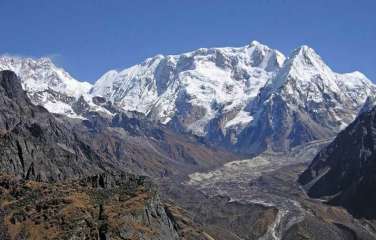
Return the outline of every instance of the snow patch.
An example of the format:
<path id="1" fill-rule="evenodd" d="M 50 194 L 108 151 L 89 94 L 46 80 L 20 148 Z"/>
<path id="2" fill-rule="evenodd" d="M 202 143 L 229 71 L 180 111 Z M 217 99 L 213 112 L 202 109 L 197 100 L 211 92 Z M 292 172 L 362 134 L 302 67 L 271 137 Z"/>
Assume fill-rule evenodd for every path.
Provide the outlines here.
<path id="1" fill-rule="evenodd" d="M 248 124 L 253 121 L 253 116 L 251 116 L 249 112 L 246 112 L 242 110 L 232 119 L 225 124 L 225 128 L 227 128 L 231 127 L 235 125 L 244 125 Z"/>

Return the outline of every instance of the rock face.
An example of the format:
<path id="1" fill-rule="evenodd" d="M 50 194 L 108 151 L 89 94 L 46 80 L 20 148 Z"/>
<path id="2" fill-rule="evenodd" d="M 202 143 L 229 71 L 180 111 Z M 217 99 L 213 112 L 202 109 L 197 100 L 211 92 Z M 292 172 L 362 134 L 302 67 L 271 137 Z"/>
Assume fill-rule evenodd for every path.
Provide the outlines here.
<path id="1" fill-rule="evenodd" d="M 376 211 L 374 205 L 376 201 L 376 161 L 375 148 L 376 132 L 375 128 L 376 122 L 376 110 L 374 107 L 372 110 L 361 114 L 352 124 L 339 134 L 333 142 L 319 153 L 314 159 L 307 170 L 300 176 L 299 182 L 304 185 L 308 192 L 309 196 L 316 198 L 323 198 L 328 199 L 330 204 L 340 205 L 348 209 L 354 216 L 376 219 Z"/>
<path id="2" fill-rule="evenodd" d="M 1 230 L 0 239 L 98 239 L 102 240 L 109 239 L 134 239 L 157 240 L 175 240 L 180 239 L 172 216 L 167 214 L 164 206 L 160 201 L 157 190 L 150 180 L 132 175 L 120 175 L 100 174 L 74 181 L 66 181 L 53 184 L 22 180 L 6 175 L 0 175 L 0 203 L 2 207 L 0 213 L 0 226 Z"/>
<path id="3" fill-rule="evenodd" d="M 59 121 L 43 107 L 32 104 L 30 100 L 22 89 L 20 80 L 12 71 L 2 71 L 0 74 L 0 110 L 1 114 L 0 119 L 0 168 L 3 173 L 10 173 L 18 175 L 28 179 L 51 180 L 57 180 L 69 177 L 78 177 L 87 174 L 105 171 L 106 164 L 102 162 L 95 152 L 66 127 L 63 123 Z"/>

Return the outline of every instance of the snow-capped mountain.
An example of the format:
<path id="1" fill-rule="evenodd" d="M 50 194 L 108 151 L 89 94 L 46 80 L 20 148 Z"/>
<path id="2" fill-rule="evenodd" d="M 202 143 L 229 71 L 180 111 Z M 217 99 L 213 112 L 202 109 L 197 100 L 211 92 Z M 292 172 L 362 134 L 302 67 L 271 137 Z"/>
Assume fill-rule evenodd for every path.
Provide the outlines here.
<path id="1" fill-rule="evenodd" d="M 201 136 L 206 135 L 206 129 L 210 121 L 220 115 L 229 114 L 229 118 L 225 120 L 225 128 L 238 125 L 245 125 L 251 121 L 252 117 L 242 110 L 250 100 L 257 96 L 260 88 L 264 86 L 267 81 L 271 79 L 281 67 L 285 58 L 279 51 L 271 49 L 255 41 L 249 45 L 239 48 L 223 48 L 199 49 L 195 51 L 179 55 L 164 56 L 160 55 L 148 59 L 140 64 L 119 72 L 113 70 L 108 72 L 96 82 L 91 92 L 94 95 L 99 95 L 108 99 L 124 109 L 141 112 L 165 124 L 172 123 L 180 125 L 185 129 Z"/>
<path id="2" fill-rule="evenodd" d="M 78 116 L 73 110 L 71 104 L 82 95 L 87 94 L 92 87 L 91 83 L 81 82 L 75 79 L 68 73 L 61 68 L 56 67 L 49 58 L 43 58 L 37 59 L 8 56 L 0 56 L 0 70 L 13 70 L 21 79 L 23 88 L 27 92 L 33 103 L 42 105 L 51 112 L 56 113 L 65 114 L 72 117 L 76 117 Z"/>
<path id="3" fill-rule="evenodd" d="M 95 83 L 91 93 L 105 97 L 123 109 L 139 111 L 160 122 L 172 126 L 177 130 L 190 131 L 197 135 L 206 137 L 209 141 L 229 146 L 235 145 L 238 150 L 251 153 L 267 150 L 284 151 L 296 146 L 310 141 L 332 137 L 351 122 L 360 110 L 367 97 L 376 93 L 375 85 L 359 72 L 340 74 L 332 71 L 315 51 L 307 46 L 303 46 L 295 50 L 287 59 L 278 51 L 254 41 L 250 45 L 240 48 L 223 48 L 203 49 L 179 55 L 167 56 L 159 55 L 133 67 L 120 71 L 109 71 Z"/>
<path id="4" fill-rule="evenodd" d="M 204 137 L 210 142 L 248 153 L 257 153 L 265 150 L 284 151 L 301 144 L 315 140 L 333 137 L 354 119 L 369 96 L 375 95 L 376 89 L 374 84 L 359 72 L 340 74 L 331 70 L 314 50 L 306 46 L 299 47 L 286 59 L 282 53 L 258 42 L 254 41 L 247 46 L 236 48 L 204 48 L 178 55 L 159 55 L 147 59 L 142 63 L 120 71 L 112 70 L 103 75 L 93 86 L 76 80 L 63 70 L 54 66 L 52 62 L 43 58 L 38 60 L 4 57 L 0 57 L 0 69 L 10 69 L 20 75 L 25 89 L 33 101 L 44 106 L 52 112 L 66 114 L 71 117 L 82 117 L 84 112 L 90 110 L 107 111 L 112 107 L 126 111 L 135 111 L 143 114 L 152 120 L 169 126 L 177 131 L 188 132 Z"/>
<path id="5" fill-rule="evenodd" d="M 343 74 L 333 72 L 323 61 L 314 50 L 306 46 L 302 46 L 294 51 L 284 64 L 280 71 L 261 90 L 256 99 L 247 108 L 255 120 L 240 133 L 237 145 L 244 151 L 262 151 L 269 149 L 276 151 L 283 151 L 310 141 L 332 137 L 346 126 L 352 122 L 363 105 L 367 97 L 376 93 L 376 86 L 362 74 L 358 72 Z"/>
<path id="6" fill-rule="evenodd" d="M 4 56 L 0 56 L 0 70 L 10 70 L 14 72 L 20 77 L 23 89 L 25 90 L 32 101 L 35 104 L 44 106 L 46 109 L 53 113 L 63 114 L 75 118 L 82 118 L 83 111 L 88 109 L 96 111 L 101 111 L 109 113 L 109 111 L 104 108 L 93 99 L 89 93 L 93 86 L 89 83 L 76 80 L 68 73 L 63 69 L 56 66 L 54 64 L 49 58 L 44 58 L 34 59 L 3 55 Z"/>

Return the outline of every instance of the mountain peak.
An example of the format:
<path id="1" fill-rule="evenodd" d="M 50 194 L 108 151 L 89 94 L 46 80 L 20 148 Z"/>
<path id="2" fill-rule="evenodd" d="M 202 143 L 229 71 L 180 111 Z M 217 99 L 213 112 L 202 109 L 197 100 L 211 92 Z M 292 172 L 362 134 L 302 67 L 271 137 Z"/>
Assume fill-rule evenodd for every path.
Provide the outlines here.
<path id="1" fill-rule="evenodd" d="M 253 49 L 251 48 L 256 49 L 257 49 L 265 51 L 278 51 L 274 49 L 273 49 L 266 45 L 259 42 L 260 41 L 254 40 L 246 47 Z"/>
<path id="2" fill-rule="evenodd" d="M 0 70 L 9 70 L 14 72 L 20 79 L 20 83 L 31 101 L 36 105 L 41 105 L 51 112 L 55 113 L 66 114 L 72 116 L 73 111 L 68 103 L 68 102 L 79 98 L 80 96 L 88 93 L 92 86 L 90 83 L 85 82 L 81 82 L 75 79 L 63 69 L 56 66 L 49 57 L 43 57 L 38 59 L 24 58 L 17 56 L 10 56 L 4 55 L 0 57 Z"/>
<path id="3" fill-rule="evenodd" d="M 270 48 L 270 47 L 259 42 L 255 40 L 253 40 L 246 48 L 254 59 L 259 63 L 263 62 L 262 67 L 268 70 L 274 70 L 282 67 L 283 64 L 286 58 L 282 53 L 275 49 Z"/>
<path id="4" fill-rule="evenodd" d="M 315 50 L 306 45 L 303 45 L 293 51 L 285 62 L 280 74 L 284 76 L 283 78 L 287 79 L 292 78 L 297 80 L 310 81 L 315 78 L 319 76 L 324 79 L 333 79 L 334 77 L 333 75 L 334 73 L 326 64 L 322 59 L 316 52 Z"/>
<path id="5" fill-rule="evenodd" d="M 252 43 L 249 44 L 249 46 L 258 46 L 262 45 L 265 46 L 259 42 L 260 41 L 254 40 L 250 42 Z"/>
<path id="6" fill-rule="evenodd" d="M 334 72 L 310 46 L 303 45 L 293 51 L 285 62 L 282 68 L 275 77 L 270 82 L 268 93 L 273 93 L 278 90 L 287 98 L 296 103 L 299 103 L 301 107 L 308 107 L 307 102 L 311 103 L 320 104 L 324 103 L 331 104 L 335 103 L 341 106 L 345 101 L 352 110 L 343 115 L 342 119 L 346 124 L 351 122 L 365 101 L 368 95 L 372 94 L 375 90 L 375 86 L 362 74 L 358 72 L 342 74 Z M 331 113 L 334 117 L 339 111 Z"/>
<path id="7" fill-rule="evenodd" d="M 302 45 L 302 46 L 294 50 L 284 62 L 282 67 L 278 74 L 271 82 L 271 88 L 275 89 L 279 88 L 286 83 L 291 79 L 295 81 L 304 82 L 310 82 L 314 78 L 320 75 L 323 75 L 325 79 L 329 76 L 329 78 L 332 78 L 332 72 L 330 68 L 325 64 L 321 58 L 313 49 L 306 45 Z"/>
<path id="8" fill-rule="evenodd" d="M 314 51 L 314 49 L 313 49 L 307 45 L 302 45 L 296 49 L 297 51 L 302 52 Z"/>
<path id="9" fill-rule="evenodd" d="M 296 49 L 295 49 L 289 57 L 290 60 L 299 59 L 305 61 L 305 63 L 312 64 L 315 62 L 319 61 L 322 62 L 322 60 L 320 56 L 318 55 L 314 49 L 306 45 L 303 45 Z"/>
<path id="10" fill-rule="evenodd" d="M 20 77 L 22 85 L 26 91 L 42 91 L 50 89 L 60 92 L 63 92 L 74 97 L 78 97 L 84 93 L 88 92 L 92 85 L 86 82 L 81 82 L 75 79 L 63 69 L 56 66 L 50 58 L 46 57 L 42 57 L 37 59 L 6 55 L 2 55 L 0 58 L 0 70 L 10 70 L 15 72 Z"/>

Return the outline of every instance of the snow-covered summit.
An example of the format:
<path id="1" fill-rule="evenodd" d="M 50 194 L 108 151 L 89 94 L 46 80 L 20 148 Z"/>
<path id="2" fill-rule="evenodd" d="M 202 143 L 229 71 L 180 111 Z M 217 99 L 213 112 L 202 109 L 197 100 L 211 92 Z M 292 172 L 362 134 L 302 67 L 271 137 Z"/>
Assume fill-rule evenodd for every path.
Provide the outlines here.
<path id="1" fill-rule="evenodd" d="M 0 70 L 11 70 L 20 76 L 23 86 L 26 91 L 41 91 L 51 89 L 72 96 L 78 97 L 87 92 L 93 87 L 89 82 L 82 82 L 75 79 L 68 73 L 64 69 L 56 67 L 50 58 L 44 57 L 38 59 L 26 58 L 4 55 L 0 57 Z"/>
<path id="2" fill-rule="evenodd" d="M 0 56 L 0 70 L 13 70 L 20 78 L 24 89 L 27 93 L 32 101 L 36 104 L 42 105 L 47 108 L 50 112 L 64 114 L 73 117 L 79 117 L 74 112 L 69 103 L 83 95 L 87 94 L 92 87 L 90 83 L 79 81 L 75 79 L 68 73 L 61 68 L 55 66 L 51 59 L 45 57 L 37 59 L 3 55 L 4 56 Z"/>
<path id="3" fill-rule="evenodd" d="M 375 86 L 366 76 L 359 72 L 347 73 L 343 74 L 334 72 L 312 48 L 304 45 L 297 49 L 290 55 L 277 75 L 271 81 L 273 90 L 283 87 L 286 92 L 293 93 L 294 88 L 301 93 L 303 92 L 307 95 L 295 94 L 295 97 L 304 97 L 303 101 L 315 101 L 319 103 L 325 101 L 326 96 L 331 96 L 333 101 L 337 101 L 341 102 L 348 101 L 353 102 L 352 107 L 359 107 L 372 92 L 375 88 Z"/>
<path id="4" fill-rule="evenodd" d="M 179 114 L 189 115 L 189 119 L 185 121 L 184 125 L 197 134 L 204 134 L 205 128 L 209 121 L 223 112 L 237 111 L 243 108 L 249 100 L 255 97 L 260 89 L 281 67 L 286 58 L 280 52 L 254 41 L 249 45 L 238 48 L 203 48 L 190 52 L 177 55 L 158 55 L 130 68 L 120 71 L 110 71 L 101 77 L 94 85 L 91 94 L 105 97 L 126 110 L 138 111 L 150 115 L 164 123 L 168 122 Z"/>
<path id="5" fill-rule="evenodd" d="M 258 140 L 271 137 L 265 132 L 296 131 L 288 133 L 295 145 L 322 137 L 330 137 L 353 120 L 368 95 L 376 93 L 374 84 L 359 72 L 341 74 L 334 72 L 312 48 L 304 45 L 293 51 L 287 59 L 282 53 L 256 41 L 252 41 L 249 45 L 238 48 L 204 48 L 178 55 L 159 55 L 147 59 L 142 63 L 121 71 L 111 71 L 102 76 L 95 84 L 91 93 L 105 97 L 125 110 L 139 111 L 162 123 L 174 126 L 178 129 L 182 129 L 220 141 L 238 142 L 238 138 Z M 277 116 L 285 110 L 287 115 Z M 283 121 L 290 122 L 285 126 L 281 125 Z M 285 134 L 279 138 L 288 138 Z M 300 135 L 299 139 L 292 137 Z M 265 140 L 271 142 L 276 140 Z"/>
<path id="6" fill-rule="evenodd" d="M 317 53 L 311 48 L 305 45 L 304 45 L 294 50 L 284 63 L 279 73 L 277 78 L 274 78 L 272 83 L 273 85 L 272 87 L 276 89 L 284 85 L 288 81 L 294 81 L 298 80 L 298 84 L 309 84 L 315 77 L 322 76 L 322 79 L 326 81 L 331 81 L 332 79 L 332 70 L 328 67 Z M 328 82 L 325 84 L 332 85 Z"/>
<path id="7" fill-rule="evenodd" d="M 244 151 L 251 149 L 257 151 L 256 149 L 287 150 L 295 146 L 315 140 L 333 137 L 337 133 L 353 121 L 368 96 L 376 94 L 376 86 L 362 74 L 358 72 L 342 74 L 334 72 L 313 49 L 306 46 L 302 46 L 294 51 L 285 61 L 282 67 L 260 92 L 256 100 L 251 102 L 247 108 L 254 120 L 241 133 L 239 143 Z"/>

